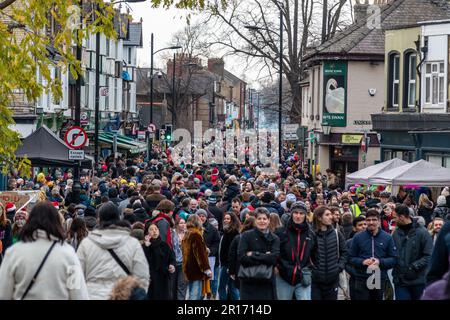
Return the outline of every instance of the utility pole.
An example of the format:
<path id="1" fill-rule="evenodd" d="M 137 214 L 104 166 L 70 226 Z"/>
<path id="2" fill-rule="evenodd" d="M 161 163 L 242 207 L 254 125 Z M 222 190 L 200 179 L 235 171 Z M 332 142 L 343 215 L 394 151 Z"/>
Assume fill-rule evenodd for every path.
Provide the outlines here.
<path id="1" fill-rule="evenodd" d="M 151 35 L 151 53 L 150 72 L 150 123 L 153 123 L 153 70 L 154 66 L 153 68 L 154 42 L 154 36 L 152 32 Z"/>
<path id="2" fill-rule="evenodd" d="M 322 25 L 322 31 L 321 40 L 323 44 L 326 40 L 327 24 L 327 9 L 328 5 L 327 4 L 327 0 L 323 0 L 323 8 Z"/>
<path id="3" fill-rule="evenodd" d="M 75 126 L 80 126 L 81 106 L 81 81 L 82 73 L 80 72 L 82 71 L 77 71 L 76 87 L 75 102 L 74 122 Z M 80 23 L 79 27 L 76 32 L 77 32 L 77 36 L 76 57 L 77 60 L 80 64 L 80 70 L 81 70 L 82 58 L 82 49 L 80 41 L 80 36 L 83 20 L 82 16 L 83 8 L 83 1 L 81 0 L 79 1 L 80 9 Z M 79 161 L 75 161 L 74 168 L 74 181 L 79 181 L 80 169 L 80 165 Z"/>
<path id="4" fill-rule="evenodd" d="M 100 32 L 96 32 L 96 46 L 95 59 L 96 63 L 95 76 L 95 106 L 94 133 L 95 137 L 94 139 L 95 149 L 94 153 L 95 159 L 95 165 L 98 165 L 99 157 L 99 118 L 100 110 L 99 112 L 100 96 L 100 46 L 101 36 Z M 97 10 L 101 10 L 100 9 L 97 3 Z"/>
<path id="5" fill-rule="evenodd" d="M 175 62 L 176 56 L 175 52 L 173 55 L 173 61 L 172 80 L 172 119 L 172 125 L 175 126 L 174 119 L 174 115 L 176 111 L 175 109 L 176 103 L 175 83 L 175 70 L 176 64 Z"/>
<path id="6" fill-rule="evenodd" d="M 282 158 L 283 149 L 282 128 L 282 86 L 283 64 L 283 12 L 281 6 L 280 9 L 280 45 L 279 52 L 280 50 L 279 59 L 279 66 L 280 64 L 279 71 L 279 111 L 278 109 L 279 115 L 279 121 L 278 125 L 279 131 L 279 161 L 281 164 Z"/>

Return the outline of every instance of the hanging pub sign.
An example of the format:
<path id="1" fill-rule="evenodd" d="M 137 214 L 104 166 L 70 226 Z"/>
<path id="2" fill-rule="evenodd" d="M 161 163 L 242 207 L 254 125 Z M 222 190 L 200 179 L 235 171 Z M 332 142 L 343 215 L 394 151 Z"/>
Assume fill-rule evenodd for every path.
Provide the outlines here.
<path id="1" fill-rule="evenodd" d="M 323 94 L 323 124 L 336 127 L 346 127 L 347 95 L 347 61 L 326 61 L 323 65 L 324 82 L 323 83 L 324 87 Z"/>

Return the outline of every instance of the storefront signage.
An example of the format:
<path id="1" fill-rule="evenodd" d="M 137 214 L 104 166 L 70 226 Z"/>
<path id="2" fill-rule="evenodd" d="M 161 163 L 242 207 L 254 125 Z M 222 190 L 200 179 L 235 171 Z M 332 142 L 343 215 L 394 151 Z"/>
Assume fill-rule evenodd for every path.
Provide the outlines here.
<path id="1" fill-rule="evenodd" d="M 347 95 L 347 61 L 334 61 L 332 62 L 324 62 L 323 69 L 324 78 L 323 86 L 324 90 L 323 99 L 323 124 L 336 127 L 346 127 Z"/>
<path id="2" fill-rule="evenodd" d="M 369 120 L 354 120 L 354 125 L 370 125 L 373 123 Z"/>
<path id="3" fill-rule="evenodd" d="M 342 137 L 342 144 L 358 144 L 360 143 L 363 136 L 361 135 L 357 135 L 343 134 Z"/>

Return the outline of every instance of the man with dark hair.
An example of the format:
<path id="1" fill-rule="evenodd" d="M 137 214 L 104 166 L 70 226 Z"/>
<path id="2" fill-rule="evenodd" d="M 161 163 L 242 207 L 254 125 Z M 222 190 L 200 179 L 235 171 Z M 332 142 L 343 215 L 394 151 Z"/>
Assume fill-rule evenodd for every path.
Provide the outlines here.
<path id="1" fill-rule="evenodd" d="M 353 214 L 350 208 L 351 202 L 347 199 L 345 199 L 341 201 L 342 213 L 343 214 L 347 213 L 348 212 Z"/>
<path id="2" fill-rule="evenodd" d="M 365 212 L 365 206 L 366 208 L 365 202 L 366 200 L 364 195 L 360 194 L 357 199 L 357 203 L 351 205 L 350 208 L 355 218 L 359 216 L 364 210 Z"/>
<path id="3" fill-rule="evenodd" d="M 333 206 L 329 208 L 331 212 L 333 217 L 333 227 L 339 231 L 344 235 L 345 235 L 344 230 L 341 224 L 341 218 L 340 211 L 339 207 Z"/>
<path id="4" fill-rule="evenodd" d="M 161 194 L 161 186 L 159 183 L 155 183 L 150 186 L 150 187 L 153 191 L 150 195 L 146 197 L 146 201 L 150 209 L 150 213 L 156 208 L 161 201 L 167 199 L 164 195 Z"/>
<path id="5" fill-rule="evenodd" d="M 366 231 L 361 232 L 355 235 L 351 245 L 349 262 L 355 267 L 355 298 L 358 300 L 383 300 L 383 290 L 385 282 L 387 278 L 387 271 L 395 266 L 397 259 L 397 250 L 391 235 L 381 230 L 380 225 L 380 214 L 375 209 L 369 209 L 366 216 L 367 227 Z"/>
<path id="6" fill-rule="evenodd" d="M 422 294 L 425 287 L 426 279 L 426 270 L 432 254 L 433 246 L 431 237 L 425 228 L 419 225 L 416 220 L 411 219 L 409 209 L 405 204 L 397 205 L 393 213 L 393 218 L 397 225 L 396 229 L 392 235 L 398 252 L 398 256 L 397 263 L 393 271 L 393 276 L 395 287 L 396 300 L 420 300 Z"/>
<path id="7" fill-rule="evenodd" d="M 133 188 L 129 188 L 127 191 L 127 198 L 120 202 L 118 209 L 119 209 L 119 213 L 121 214 L 121 218 L 122 216 L 124 211 L 127 207 L 130 202 L 131 197 L 135 196 L 139 196 L 139 193 Z"/>

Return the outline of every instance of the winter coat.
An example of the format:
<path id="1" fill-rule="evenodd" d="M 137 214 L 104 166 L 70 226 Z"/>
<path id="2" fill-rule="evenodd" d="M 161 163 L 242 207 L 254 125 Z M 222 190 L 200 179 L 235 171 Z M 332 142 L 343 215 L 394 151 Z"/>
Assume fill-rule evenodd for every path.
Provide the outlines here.
<path id="1" fill-rule="evenodd" d="M 238 247 L 238 256 L 241 267 L 239 268 L 260 265 L 275 266 L 280 253 L 280 239 L 274 233 L 270 232 L 266 234 L 255 228 L 255 229 L 247 231 L 241 234 L 241 236 Z M 275 285 L 273 272 L 273 278 L 267 282 L 255 282 L 251 280 L 244 279 L 240 279 L 240 292 L 242 300 L 261 300 L 276 299 Z M 247 252 L 252 252 L 252 256 L 247 256 Z"/>
<path id="2" fill-rule="evenodd" d="M 261 207 L 263 207 L 267 208 L 270 213 L 277 213 L 280 217 L 284 214 L 284 210 L 280 204 L 275 201 L 272 201 L 268 204 L 262 204 Z"/>
<path id="3" fill-rule="evenodd" d="M 69 244 L 59 242 L 53 248 L 36 279 L 36 281 L 26 297 L 27 300 L 85 300 L 89 299 L 88 292 L 80 263 L 74 250 Z M 38 267 L 41 263 L 53 242 L 57 238 L 51 237 L 51 242 L 47 237 L 47 233 L 42 230 L 36 230 L 36 236 L 37 240 L 30 242 L 26 242 L 20 241 L 6 251 L 4 260 L 0 268 L 0 300 L 19 300 L 22 296 L 30 283 Z"/>
<path id="4" fill-rule="evenodd" d="M 196 228 L 190 227 L 182 241 L 182 250 L 183 254 L 182 269 L 187 281 L 192 281 L 203 280 L 206 278 L 205 271 L 210 269 L 206 244 L 203 238 L 202 231 Z"/>
<path id="5" fill-rule="evenodd" d="M 79 258 L 82 266 L 87 284 L 90 299 L 97 300 L 103 300 L 107 299 L 114 285 L 118 279 L 126 275 L 125 271 L 121 267 L 108 251 L 108 249 L 113 249 L 116 254 L 125 265 L 133 276 L 137 277 L 142 288 L 148 288 L 150 277 L 148 263 L 143 250 L 138 240 L 130 236 L 130 230 L 126 228 L 112 226 L 107 229 L 97 229 L 89 233 L 88 237 L 83 240 L 80 245 L 77 252 Z"/>
<path id="6" fill-rule="evenodd" d="M 447 220 L 447 214 L 449 214 L 450 213 L 449 208 L 445 205 L 441 206 L 437 205 L 433 212 L 432 219 L 432 221 L 435 217 L 439 217 L 445 220 Z"/>
<path id="7" fill-rule="evenodd" d="M 141 207 L 134 209 L 134 215 L 137 221 L 144 223 L 146 223 L 144 222 L 150 218 L 150 217 L 147 213 L 145 209 Z"/>
<path id="8" fill-rule="evenodd" d="M 427 204 L 426 202 L 423 207 L 418 208 L 418 215 L 423 217 L 425 220 L 425 225 L 428 226 L 428 224 L 432 221 L 433 213 L 433 204 L 431 203 Z"/>
<path id="9" fill-rule="evenodd" d="M 156 224 L 160 233 L 161 240 L 168 244 L 170 248 L 173 248 L 172 235 L 172 231 L 171 227 L 173 227 L 173 223 L 171 218 L 166 214 L 160 212 L 156 217 L 152 219 L 152 222 Z"/>
<path id="10" fill-rule="evenodd" d="M 353 226 L 350 222 L 350 224 L 342 225 L 343 230 L 343 234 L 344 234 L 346 240 L 350 239 L 350 236 L 353 230 Z"/>
<path id="11" fill-rule="evenodd" d="M 312 273 L 312 280 L 314 283 L 333 284 L 337 282 L 339 274 L 345 267 L 348 253 L 346 248 L 344 235 L 330 226 L 329 226 L 326 231 L 319 230 L 314 233 L 314 242 L 315 246 L 312 251 L 311 258 L 313 266 Z"/>
<path id="12" fill-rule="evenodd" d="M 227 186 L 226 189 L 223 199 L 224 202 L 228 202 L 231 203 L 231 200 L 236 197 L 240 194 L 240 188 L 238 184 L 236 183 L 234 183 Z"/>
<path id="13" fill-rule="evenodd" d="M 216 205 L 209 205 L 207 209 L 214 217 L 218 222 L 220 232 L 221 231 L 223 230 L 223 219 L 224 211 Z"/>
<path id="14" fill-rule="evenodd" d="M 443 225 L 441 230 L 435 243 L 427 276 L 427 285 L 435 281 L 440 280 L 443 276 L 449 269 L 449 263 L 448 258 L 450 253 L 446 244 L 445 238 L 450 232 L 450 220 Z"/>
<path id="15" fill-rule="evenodd" d="M 229 257 L 228 262 L 228 270 L 230 275 L 236 275 L 236 280 L 238 280 L 237 275 L 239 270 L 240 264 L 238 256 L 238 247 L 240 240 L 241 236 L 239 233 L 232 241 L 230 245 L 228 256 Z M 238 283 L 239 281 L 234 281 Z"/>
<path id="16" fill-rule="evenodd" d="M 144 246 L 143 249 L 148 262 L 151 281 L 148 291 L 148 297 L 152 300 L 170 300 L 170 281 L 168 269 L 170 265 L 176 266 L 175 256 L 173 251 L 170 248 L 168 244 L 163 241 L 160 236 L 156 239 L 152 239 L 149 246 Z"/>
<path id="17" fill-rule="evenodd" d="M 432 239 L 427 230 L 416 222 L 414 219 L 412 226 L 407 235 L 401 227 L 399 227 L 395 230 L 392 236 L 396 245 L 398 256 L 396 265 L 393 271 L 393 276 L 394 284 L 404 286 L 426 285 L 426 270 L 432 254 L 433 246 Z"/>
<path id="18" fill-rule="evenodd" d="M 222 236 L 220 241 L 219 248 L 219 261 L 221 266 L 223 267 L 227 267 L 229 262 L 229 257 L 230 247 L 232 242 L 235 237 L 239 235 L 239 233 L 236 229 L 232 231 L 228 232 L 225 231 Z"/>
<path id="19" fill-rule="evenodd" d="M 285 227 L 277 229 L 275 233 L 280 239 L 280 255 L 277 266 L 281 277 L 288 283 L 294 286 L 302 282 L 302 269 L 311 269 L 311 259 L 310 261 L 311 252 L 314 246 L 314 234 L 306 220 L 299 228 L 295 226 L 291 217 Z"/>
<path id="20" fill-rule="evenodd" d="M 397 250 L 393 239 L 391 235 L 381 230 L 380 229 L 374 237 L 370 231 L 367 230 L 362 232 L 357 233 L 353 238 L 351 249 L 349 255 L 349 261 L 355 268 L 355 277 L 361 279 L 366 279 L 371 275 L 367 271 L 367 266 L 363 265 L 363 260 L 373 257 L 377 258 L 380 262 L 381 278 L 382 282 L 387 276 L 387 271 L 395 266 L 397 262 Z M 372 248 L 374 248 L 374 252 L 372 252 Z"/>
<path id="21" fill-rule="evenodd" d="M 151 211 L 155 209 L 161 201 L 167 199 L 165 196 L 159 193 L 153 193 L 146 197 L 146 201 Z"/>
<path id="22" fill-rule="evenodd" d="M 161 187 L 161 194 L 167 198 L 168 200 L 172 200 L 172 195 L 170 191 L 167 187 Z"/>
<path id="23" fill-rule="evenodd" d="M 204 229 L 203 236 L 206 244 L 210 251 L 209 256 L 211 257 L 215 257 L 218 255 L 220 239 L 220 235 L 217 229 L 213 226 L 207 221 L 203 224 Z"/>

